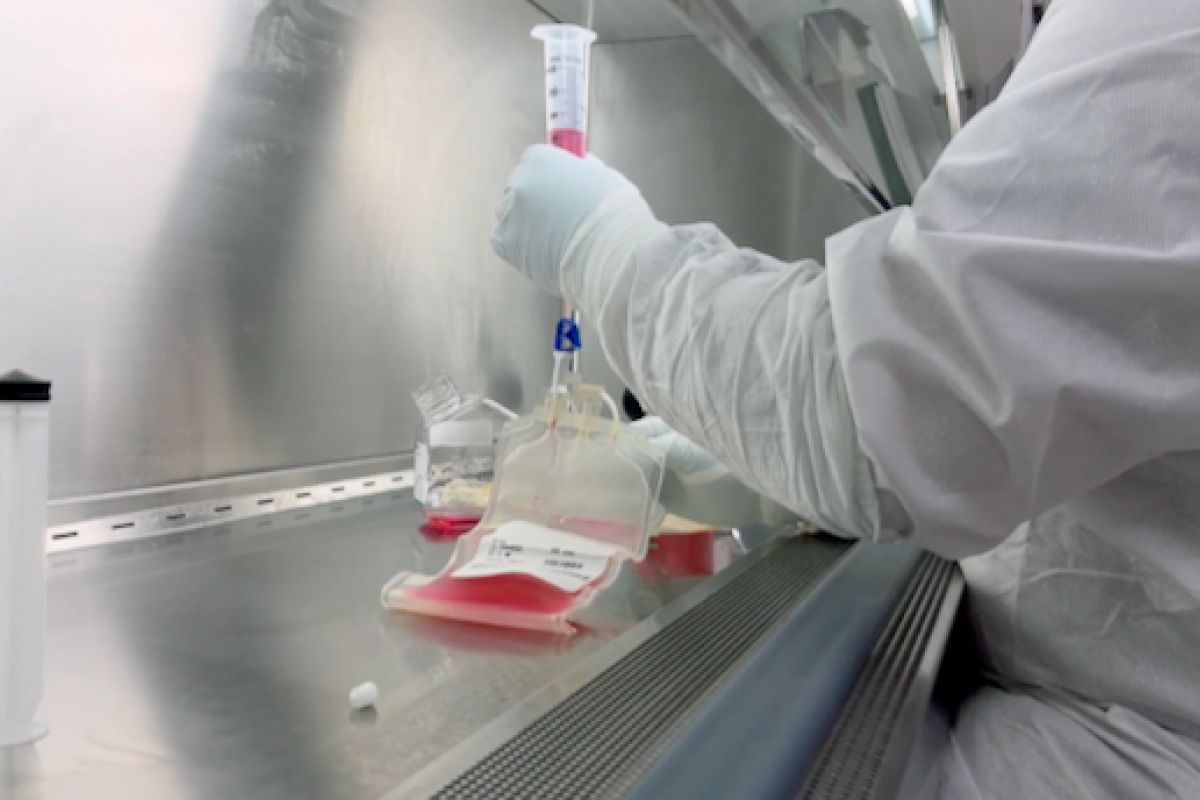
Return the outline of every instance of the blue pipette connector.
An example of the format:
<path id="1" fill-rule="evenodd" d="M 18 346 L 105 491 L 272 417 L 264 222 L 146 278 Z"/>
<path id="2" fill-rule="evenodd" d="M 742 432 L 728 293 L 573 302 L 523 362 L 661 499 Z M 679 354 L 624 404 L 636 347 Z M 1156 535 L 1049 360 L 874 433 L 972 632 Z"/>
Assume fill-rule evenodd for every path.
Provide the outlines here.
<path id="1" fill-rule="evenodd" d="M 558 324 L 554 329 L 554 353 L 574 353 L 583 346 L 580 336 L 580 326 L 575 324 L 575 320 L 568 317 L 558 320 Z"/>
<path id="2" fill-rule="evenodd" d="M 554 360 L 551 385 L 556 392 L 562 388 L 563 368 L 570 356 L 581 349 L 581 338 L 579 328 L 576 322 L 568 316 L 559 320 L 556 326 L 554 340 Z"/>
<path id="3" fill-rule="evenodd" d="M 581 338 L 578 325 L 571 318 L 561 318 L 557 323 L 554 342 L 554 351 L 561 353 L 573 353 L 581 348 Z"/>

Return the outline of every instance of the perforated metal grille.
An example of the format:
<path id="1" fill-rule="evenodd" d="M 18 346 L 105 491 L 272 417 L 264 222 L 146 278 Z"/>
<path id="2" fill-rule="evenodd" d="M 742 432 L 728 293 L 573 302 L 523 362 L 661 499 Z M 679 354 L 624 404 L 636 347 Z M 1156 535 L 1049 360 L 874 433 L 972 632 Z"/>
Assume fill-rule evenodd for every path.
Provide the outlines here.
<path id="1" fill-rule="evenodd" d="M 795 605 L 845 553 L 850 545 L 836 540 L 804 537 L 787 542 L 621 659 L 440 791 L 435 797 L 450 800 L 470 798 L 597 797 L 618 795 L 649 765 L 704 697 L 716 687 L 732 666 L 750 651 L 758 640 Z"/>
<path id="2" fill-rule="evenodd" d="M 836 800 L 871 797 L 875 790 L 889 741 L 893 734 L 905 700 L 923 657 L 955 569 L 953 564 L 930 555 L 925 555 L 899 606 L 871 654 L 844 707 L 832 734 L 826 742 L 813 770 L 809 774 L 798 796 L 807 800 Z"/>

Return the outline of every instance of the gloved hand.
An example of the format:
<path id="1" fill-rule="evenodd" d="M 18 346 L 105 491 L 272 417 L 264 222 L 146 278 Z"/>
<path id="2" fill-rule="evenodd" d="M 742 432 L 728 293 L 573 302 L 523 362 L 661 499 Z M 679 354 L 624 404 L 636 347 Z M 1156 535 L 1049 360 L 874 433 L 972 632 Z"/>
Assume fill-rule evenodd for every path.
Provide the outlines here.
<path id="1" fill-rule="evenodd" d="M 648 417 L 631 424 L 632 428 L 641 432 L 664 457 L 666 469 L 659 500 L 667 511 L 693 521 L 728 528 L 757 524 L 778 525 L 799 520 L 798 515 L 747 487 L 738 480 L 706 450 L 672 429 L 658 417 Z"/>
<path id="2" fill-rule="evenodd" d="M 528 148 L 509 180 L 497 211 L 497 224 L 491 239 L 494 252 L 540 285 L 556 294 L 561 294 L 560 272 L 569 242 L 582 222 L 612 192 L 623 189 L 637 191 L 623 176 L 592 155 L 582 159 L 553 146 L 540 144 Z"/>

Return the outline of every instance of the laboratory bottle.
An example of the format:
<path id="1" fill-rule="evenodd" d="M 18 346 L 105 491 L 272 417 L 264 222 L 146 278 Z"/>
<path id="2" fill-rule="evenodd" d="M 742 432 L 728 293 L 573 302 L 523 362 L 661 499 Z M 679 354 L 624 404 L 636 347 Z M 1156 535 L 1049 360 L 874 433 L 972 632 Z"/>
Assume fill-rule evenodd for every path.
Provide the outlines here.
<path id="1" fill-rule="evenodd" d="M 32 742 L 48 731 L 35 717 L 43 694 L 43 668 L 45 644 L 46 590 L 45 584 L 46 558 L 45 546 L 50 384 L 15 370 L 0 377 L 0 748 Z"/>

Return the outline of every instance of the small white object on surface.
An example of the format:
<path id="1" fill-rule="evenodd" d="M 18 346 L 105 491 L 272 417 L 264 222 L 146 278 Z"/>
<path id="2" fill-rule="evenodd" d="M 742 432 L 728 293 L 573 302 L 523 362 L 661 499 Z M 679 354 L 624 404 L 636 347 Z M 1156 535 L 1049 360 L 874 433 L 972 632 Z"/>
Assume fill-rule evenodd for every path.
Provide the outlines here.
<path id="1" fill-rule="evenodd" d="M 349 694 L 349 701 L 351 706 L 356 710 L 363 710 L 367 708 L 372 707 L 376 704 L 379 694 L 377 685 L 373 682 L 368 681 L 352 688 Z"/>

